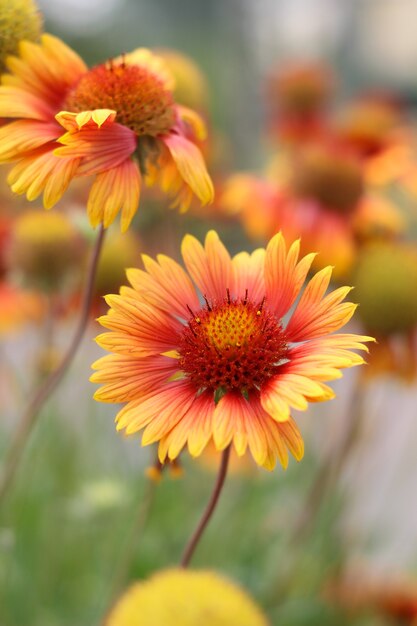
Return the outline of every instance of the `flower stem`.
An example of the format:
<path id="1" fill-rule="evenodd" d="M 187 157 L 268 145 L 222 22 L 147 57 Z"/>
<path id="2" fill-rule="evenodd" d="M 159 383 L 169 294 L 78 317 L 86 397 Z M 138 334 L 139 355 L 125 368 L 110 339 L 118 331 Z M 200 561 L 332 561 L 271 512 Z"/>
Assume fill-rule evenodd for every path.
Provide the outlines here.
<path id="1" fill-rule="evenodd" d="M 215 509 L 226 478 L 230 455 L 230 445 L 223 451 L 219 470 L 215 485 L 209 501 L 197 527 L 190 539 L 185 549 L 180 563 L 181 567 L 186 568 L 189 564 L 189 563 L 205 529 L 208 524 Z"/>
<path id="2" fill-rule="evenodd" d="M 72 340 L 65 355 L 59 365 L 44 380 L 32 396 L 22 417 L 9 449 L 6 454 L 3 469 L 0 475 L 0 508 L 3 502 L 15 476 L 31 433 L 41 409 L 62 379 L 73 359 L 77 351 L 88 324 L 90 308 L 93 295 L 97 268 L 104 238 L 104 228 L 101 224 L 96 241 L 91 255 L 81 307 L 81 314 Z"/>

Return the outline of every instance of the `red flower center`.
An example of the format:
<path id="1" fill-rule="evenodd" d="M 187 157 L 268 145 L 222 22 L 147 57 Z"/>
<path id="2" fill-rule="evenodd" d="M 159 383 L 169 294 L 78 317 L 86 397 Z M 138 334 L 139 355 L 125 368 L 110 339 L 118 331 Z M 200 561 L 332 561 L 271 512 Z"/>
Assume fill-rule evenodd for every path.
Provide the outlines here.
<path id="1" fill-rule="evenodd" d="M 168 132 L 175 120 L 174 104 L 172 93 L 168 91 L 159 77 L 142 66 L 108 62 L 92 69 L 81 77 L 79 81 L 67 96 L 65 107 L 69 110 L 75 112 L 105 108 L 115 110 L 117 114 L 116 121 L 126 126 L 139 135 L 148 135 L 155 136 Z"/>
<path id="2" fill-rule="evenodd" d="M 229 296 L 223 303 L 210 306 L 209 303 L 190 319 L 181 336 L 179 350 L 180 357 L 179 366 L 199 390 L 238 390 L 242 392 L 261 387 L 263 383 L 276 373 L 278 367 L 286 357 L 288 348 L 282 324 L 263 307 L 263 303 L 257 305 L 246 298 L 242 300 L 231 300 Z"/>

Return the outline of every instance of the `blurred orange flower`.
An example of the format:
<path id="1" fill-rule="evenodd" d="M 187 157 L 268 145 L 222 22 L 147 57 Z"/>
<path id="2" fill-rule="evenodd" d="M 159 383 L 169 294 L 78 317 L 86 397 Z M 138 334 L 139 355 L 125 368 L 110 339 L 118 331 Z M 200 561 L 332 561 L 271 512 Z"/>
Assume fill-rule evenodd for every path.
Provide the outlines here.
<path id="1" fill-rule="evenodd" d="M 326 590 L 326 596 L 344 607 L 351 613 L 371 610 L 376 611 L 379 615 L 393 619 L 404 625 L 413 626 L 417 625 L 417 581 L 408 575 L 400 573 L 387 574 L 383 575 L 367 570 L 362 567 L 352 567 L 342 578 L 329 584 Z"/>
<path id="2" fill-rule="evenodd" d="M 340 368 L 362 364 L 363 360 L 353 349 L 367 350 L 363 342 L 371 338 L 350 334 L 330 334 L 341 328 L 353 315 L 356 305 L 342 302 L 351 289 L 343 286 L 326 296 L 332 269 L 328 267 L 317 273 L 309 282 L 288 322 L 284 325 L 283 319 L 298 298 L 314 257 L 312 253 L 298 261 L 300 242 L 293 243 L 288 250 L 281 233 L 272 238 L 266 249 L 259 249 L 250 255 L 244 251 L 231 258 L 215 232 L 210 231 L 203 246 L 190 234 L 183 239 L 182 252 L 188 274 L 170 258 L 159 254 L 157 262 L 144 255 L 145 270 L 128 270 L 127 275 L 132 287 L 122 287 L 119 295 L 109 295 L 106 300 L 111 309 L 98 321 L 111 331 L 97 337 L 99 345 L 113 353 L 98 360 L 92 367 L 97 370 L 90 379 L 104 385 L 94 394 L 97 401 L 128 403 L 117 415 L 117 428 L 131 434 L 143 429 L 142 445 L 159 442 L 159 460 L 175 459 L 187 443 L 191 456 L 198 456 L 212 439 L 217 450 L 224 450 L 232 441 L 239 456 L 249 449 L 256 463 L 272 470 L 278 459 L 285 468 L 288 462 L 287 447 L 298 461 L 303 455 L 303 440 L 291 415 L 291 409 L 306 410 L 309 401 L 318 402 L 333 398 L 335 393 L 323 382 L 341 377 Z M 203 306 L 191 278 L 206 301 Z"/>
<path id="3" fill-rule="evenodd" d="M 268 177 L 264 178 L 247 173 L 234 174 L 227 181 L 220 197 L 220 205 L 227 214 L 239 217 L 250 237 L 256 240 L 268 238 L 280 230 L 290 240 L 301 237 L 302 253 L 315 248 L 319 253 L 312 266 L 318 269 L 330 264 L 334 266 L 333 278 L 339 280 L 347 277 L 353 265 L 357 252 L 358 244 L 373 237 L 394 237 L 404 230 L 405 224 L 397 208 L 389 202 L 376 195 L 364 193 L 363 165 L 355 155 L 338 147 L 324 144 L 309 144 L 300 148 L 289 157 L 274 158 L 268 170 Z"/>
<path id="4" fill-rule="evenodd" d="M 120 210 L 122 231 L 127 229 L 137 209 L 142 177 L 150 164 L 158 163 L 157 171 L 153 173 L 152 184 L 156 183 L 175 196 L 175 203 L 185 210 L 195 193 L 204 204 L 213 200 L 213 187 L 200 151 L 190 138 L 190 134 L 202 135 L 205 127 L 196 113 L 175 103 L 172 93 L 174 81 L 161 60 L 146 49 L 139 49 L 89 70 L 77 54 L 58 39 L 44 34 L 39 45 L 25 41 L 20 43 L 20 57 L 11 57 L 7 63 L 10 74 L 3 75 L 0 90 L 0 116 L 15 120 L 0 129 L 0 162 L 17 161 L 8 178 L 13 191 L 33 200 L 43 193 L 45 207 L 50 208 L 62 197 L 72 179 L 77 176 L 97 175 L 88 197 L 87 210 L 92 227 L 102 223 L 107 228 Z"/>
<path id="5" fill-rule="evenodd" d="M 0 283 L 0 333 L 5 334 L 21 328 L 26 323 L 32 321 L 39 321 L 42 317 L 44 309 L 41 296 L 33 292 L 28 292 L 20 289 L 4 281 Z"/>
<path id="6" fill-rule="evenodd" d="M 329 98 L 333 88 L 334 79 L 329 69 L 322 65 L 310 63 L 290 64 L 272 70 L 267 78 L 266 92 L 270 118 L 270 123 L 272 134 L 277 136 L 282 140 L 292 143 L 302 142 L 321 136 L 325 128 L 325 115 Z"/>

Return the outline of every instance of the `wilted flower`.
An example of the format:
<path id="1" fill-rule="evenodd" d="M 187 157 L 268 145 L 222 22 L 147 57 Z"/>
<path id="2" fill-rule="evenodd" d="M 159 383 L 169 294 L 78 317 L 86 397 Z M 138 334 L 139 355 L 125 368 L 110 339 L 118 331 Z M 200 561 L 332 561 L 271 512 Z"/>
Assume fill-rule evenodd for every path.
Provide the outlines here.
<path id="1" fill-rule="evenodd" d="M 248 448 L 258 464 L 272 470 L 278 459 L 284 467 L 288 462 L 287 447 L 298 460 L 303 456 L 303 441 L 295 422 L 290 415 L 291 409 L 306 410 L 309 401 L 323 401 L 334 397 L 334 392 L 322 382 L 340 377 L 340 369 L 363 363 L 363 359 L 351 349 L 367 349 L 363 343 L 370 338 L 349 334 L 330 334 L 342 327 L 353 315 L 356 305 L 342 302 L 351 289 L 344 286 L 325 296 L 331 276 L 330 266 L 318 272 L 309 282 L 287 324 L 284 319 L 299 295 L 314 257 L 312 253 L 298 261 L 299 242 L 294 242 L 288 250 L 281 234 L 275 235 L 266 249 L 258 249 L 252 255 L 242 252 L 231 259 L 215 232 L 210 231 L 203 246 L 190 234 L 183 239 L 182 252 L 188 274 L 172 259 L 160 254 L 156 261 L 144 255 L 145 270 L 128 270 L 127 275 L 132 287 L 123 287 L 118 295 L 107 296 L 106 300 L 112 309 L 98 321 L 111 331 L 96 338 L 100 346 L 114 353 L 97 360 L 91 381 L 104 384 L 94 395 L 99 401 L 127 403 L 117 416 L 117 428 L 131 434 L 144 429 L 142 445 L 159 442 L 159 460 L 175 459 L 187 444 L 191 455 L 198 456 L 212 439 L 219 451 L 233 443 L 238 454 L 243 455 Z M 196 284 L 204 299 L 203 305 L 190 279 Z"/>

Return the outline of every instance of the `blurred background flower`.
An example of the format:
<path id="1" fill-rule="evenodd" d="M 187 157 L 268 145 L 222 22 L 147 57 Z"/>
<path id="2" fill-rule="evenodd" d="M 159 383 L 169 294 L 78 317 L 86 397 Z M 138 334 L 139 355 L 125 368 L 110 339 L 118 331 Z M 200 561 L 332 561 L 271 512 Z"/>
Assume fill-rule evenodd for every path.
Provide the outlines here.
<path id="1" fill-rule="evenodd" d="M 158 624 L 170 623 L 174 626 L 227 626 L 234 623 L 244 626 L 268 626 L 267 620 L 260 609 L 246 593 L 232 582 L 212 571 L 196 570 L 173 569 L 155 573 L 150 579 L 131 586 L 119 600 L 106 621 L 106 626 L 151 626 Z"/>

